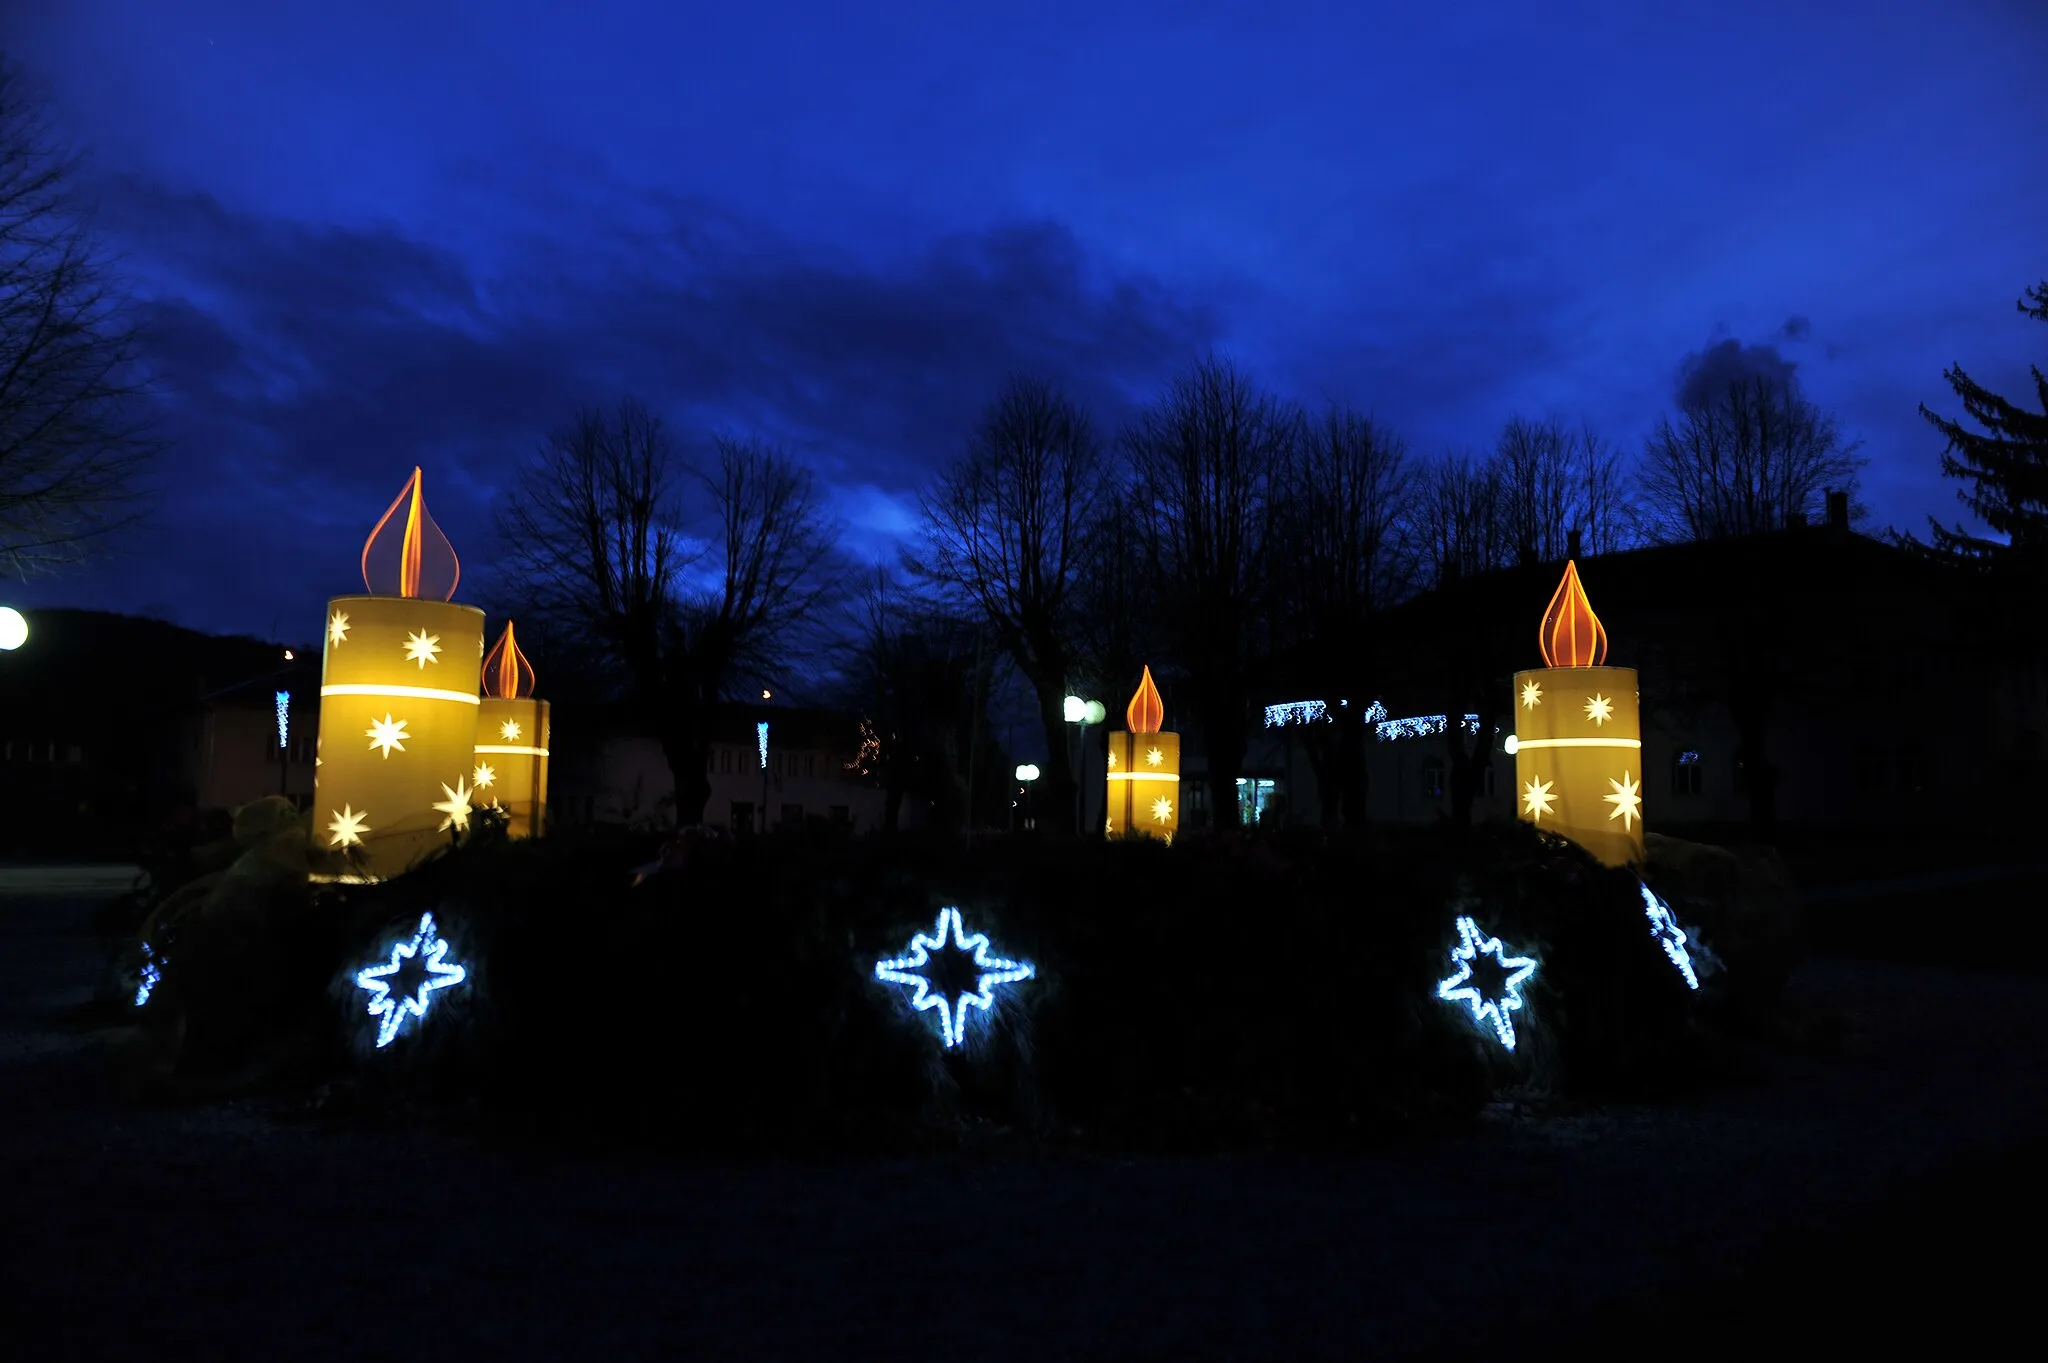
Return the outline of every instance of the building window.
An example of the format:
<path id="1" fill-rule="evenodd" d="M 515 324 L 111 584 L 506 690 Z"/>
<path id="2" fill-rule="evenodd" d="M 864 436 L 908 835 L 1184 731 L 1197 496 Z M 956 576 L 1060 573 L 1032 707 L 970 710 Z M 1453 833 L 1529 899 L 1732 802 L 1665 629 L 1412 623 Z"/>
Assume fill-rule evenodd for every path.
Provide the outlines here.
<path id="1" fill-rule="evenodd" d="M 781 806 L 781 821 L 783 826 L 788 827 L 800 826 L 804 819 L 803 808 L 801 804 L 786 803 Z"/>
<path id="2" fill-rule="evenodd" d="M 1239 812 L 1241 825 L 1250 826 L 1262 822 L 1271 808 L 1275 813 L 1276 782 L 1268 778 L 1240 778 L 1236 780 L 1240 808 Z"/>
<path id="3" fill-rule="evenodd" d="M 805 753 L 803 759 L 803 774 L 806 778 L 815 776 L 815 767 L 816 755 L 812 753 Z"/>
<path id="4" fill-rule="evenodd" d="M 1694 750 L 1683 750 L 1676 755 L 1672 767 L 1671 790 L 1672 795 L 1695 796 L 1702 794 L 1702 765 L 1700 754 Z"/>
<path id="5" fill-rule="evenodd" d="M 1441 760 L 1432 758 L 1424 762 L 1419 771 L 1421 796 L 1426 800 L 1437 800 L 1443 798 L 1445 791 L 1445 767 Z"/>
<path id="6" fill-rule="evenodd" d="M 1866 792 L 1884 792 L 1888 786 L 1889 765 L 1886 752 L 1882 747 L 1874 743 L 1865 742 L 1858 745 L 1856 760 L 1856 773 L 1857 789 Z"/>
<path id="7" fill-rule="evenodd" d="M 725 774 L 730 774 L 732 770 L 732 749 L 727 748 L 719 750 L 720 771 Z"/>
<path id="8" fill-rule="evenodd" d="M 705 770 L 707 776 L 716 774 L 718 769 L 717 764 L 717 755 L 715 751 L 707 751 Z"/>
<path id="9" fill-rule="evenodd" d="M 753 832 L 754 808 L 750 801 L 731 801 L 731 829 L 736 833 Z"/>

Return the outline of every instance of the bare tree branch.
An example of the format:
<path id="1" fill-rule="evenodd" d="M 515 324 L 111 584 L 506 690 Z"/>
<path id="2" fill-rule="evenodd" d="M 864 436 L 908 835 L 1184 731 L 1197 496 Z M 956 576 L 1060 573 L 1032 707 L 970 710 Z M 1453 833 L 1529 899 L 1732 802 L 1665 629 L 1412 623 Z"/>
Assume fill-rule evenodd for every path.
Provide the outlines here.
<path id="1" fill-rule="evenodd" d="M 139 513 L 138 477 L 156 453 L 138 361 L 138 340 L 83 211 L 70 190 L 76 161 L 56 145 L 43 123 L 41 104 L 18 69 L 0 55 L 0 570 L 22 578 L 80 561 L 92 540 L 134 520 Z"/>
<path id="2" fill-rule="evenodd" d="M 1685 409 L 1676 423 L 1665 417 L 1647 443 L 1641 475 L 1642 498 L 1654 537 L 1666 540 L 1704 540 L 1763 533 L 1825 515 L 1824 493 L 1835 489 L 1854 496 L 1865 459 L 1857 453 L 1861 442 L 1844 442 L 1834 419 L 1805 399 L 1794 382 L 1755 375 Z"/>

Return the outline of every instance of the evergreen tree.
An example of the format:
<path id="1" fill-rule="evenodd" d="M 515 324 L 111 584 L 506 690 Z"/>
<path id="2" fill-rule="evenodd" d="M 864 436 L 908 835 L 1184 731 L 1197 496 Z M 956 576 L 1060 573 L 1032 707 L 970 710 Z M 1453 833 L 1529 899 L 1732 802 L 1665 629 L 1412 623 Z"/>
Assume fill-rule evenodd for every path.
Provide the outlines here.
<path id="1" fill-rule="evenodd" d="M 2030 367 L 2042 412 L 2028 411 L 1981 387 L 1958 366 L 1951 366 L 1944 376 L 1963 404 L 1968 417 L 1989 434 L 1973 431 L 1920 405 L 1920 414 L 1943 433 L 1949 443 L 1941 459 L 1942 475 L 1972 484 L 1957 496 L 1993 533 L 2004 537 L 2007 542 L 1943 526 L 1930 518 L 1935 553 L 1982 568 L 2020 571 L 2031 577 L 2048 569 L 2048 378 L 2038 366 Z M 2048 321 L 2048 280 L 2019 299 L 2018 309 L 2037 320 Z"/>

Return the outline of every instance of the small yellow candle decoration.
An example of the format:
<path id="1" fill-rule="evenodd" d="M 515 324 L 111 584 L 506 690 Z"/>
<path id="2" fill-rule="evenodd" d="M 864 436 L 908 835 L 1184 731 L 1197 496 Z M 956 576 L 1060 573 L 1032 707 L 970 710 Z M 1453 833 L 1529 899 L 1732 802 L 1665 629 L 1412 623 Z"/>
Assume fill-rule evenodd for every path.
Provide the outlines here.
<path id="1" fill-rule="evenodd" d="M 483 694 L 477 724 L 473 786 L 477 799 L 493 804 L 506 814 L 511 837 L 530 837 L 544 830 L 550 735 L 549 703 L 533 698 L 536 674 L 516 642 L 513 623 L 509 622 L 483 663 Z"/>
<path id="2" fill-rule="evenodd" d="M 1146 666 L 1140 685 L 1127 708 L 1127 730 L 1108 733 L 1106 833 L 1111 837 L 1135 835 L 1157 837 L 1170 842 L 1177 830 L 1180 810 L 1178 734 L 1159 731 L 1164 718 L 1163 701 Z"/>
<path id="3" fill-rule="evenodd" d="M 338 597 L 328 602 L 315 785 L 314 834 L 352 877 L 382 878 L 400 873 L 469 824 L 479 699 L 472 668 L 483 653 L 483 612 L 451 601 L 461 572 L 453 549 L 425 508 L 418 468 L 365 542 L 361 568 L 368 595 Z"/>
<path id="4" fill-rule="evenodd" d="M 1644 854 L 1638 676 L 1634 669 L 1606 667 L 1607 634 L 1593 612 L 1573 562 L 1569 562 L 1544 617 L 1538 642 L 1548 667 L 1515 674 L 1517 731 L 1513 741 L 1520 817 L 1578 842 L 1606 865 L 1641 864 Z"/>

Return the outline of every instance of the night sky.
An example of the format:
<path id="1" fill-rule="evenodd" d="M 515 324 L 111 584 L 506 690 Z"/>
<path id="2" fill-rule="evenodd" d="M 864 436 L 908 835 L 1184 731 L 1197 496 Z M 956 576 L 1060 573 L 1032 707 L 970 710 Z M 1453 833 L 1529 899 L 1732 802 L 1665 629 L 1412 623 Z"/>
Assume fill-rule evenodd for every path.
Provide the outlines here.
<path id="1" fill-rule="evenodd" d="M 2044 274 L 2047 8 L 2032 0 L 1835 3 L 1102 3 L 527 3 L 522 0 L 68 0 L 6 7 L 0 41 L 52 94 L 55 127 L 85 150 L 102 226 L 144 307 L 173 441 L 158 517 L 88 573 L 3 591 L 16 602 L 145 610 L 191 626 L 310 638 L 328 595 L 359 590 L 359 544 L 416 462 L 426 467 L 428 499 L 473 576 L 489 572 L 492 495 L 543 434 L 584 406 L 638 393 L 686 433 L 722 429 L 778 440 L 819 470 L 856 553 L 890 559 L 917 484 L 951 452 L 1005 373 L 1028 369 L 1066 382 L 1108 428 L 1212 347 L 1291 396 L 1373 409 L 1422 453 L 1486 446 L 1511 412 L 1589 417 L 1630 450 L 1671 405 L 1686 357 L 1724 344 L 1717 363 L 1796 366 L 1810 393 L 1867 442 L 1872 520 L 1917 528 L 1956 509 L 1916 402 L 1954 408 L 1940 373 L 1952 361 L 2017 398 L 2044 338 L 2013 301 Z"/>

